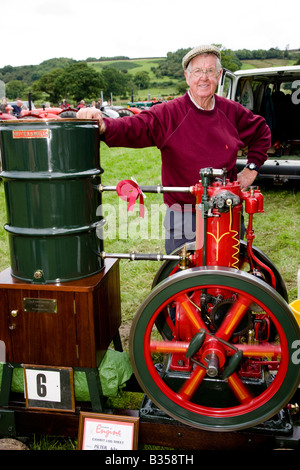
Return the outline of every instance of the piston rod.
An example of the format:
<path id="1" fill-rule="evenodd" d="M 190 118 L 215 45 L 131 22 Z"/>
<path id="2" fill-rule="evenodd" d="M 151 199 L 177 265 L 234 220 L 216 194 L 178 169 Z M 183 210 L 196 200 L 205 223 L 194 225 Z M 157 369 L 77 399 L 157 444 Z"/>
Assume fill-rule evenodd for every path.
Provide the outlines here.
<path id="1" fill-rule="evenodd" d="M 179 255 L 164 255 L 160 253 L 144 253 L 146 254 L 133 252 L 127 254 L 125 253 L 107 253 L 103 251 L 101 253 L 101 258 L 104 259 L 109 258 L 124 259 L 128 259 L 132 261 L 139 260 L 148 260 L 157 261 L 172 260 L 179 261 L 183 259 L 183 257 Z"/>

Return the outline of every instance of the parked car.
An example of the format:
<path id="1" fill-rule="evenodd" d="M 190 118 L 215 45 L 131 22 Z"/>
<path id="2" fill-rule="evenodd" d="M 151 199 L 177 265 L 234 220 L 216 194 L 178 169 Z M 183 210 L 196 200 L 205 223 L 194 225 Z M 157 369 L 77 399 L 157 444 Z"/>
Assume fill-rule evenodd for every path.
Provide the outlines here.
<path id="1" fill-rule="evenodd" d="M 162 100 L 157 100 L 155 99 L 151 101 L 142 101 L 132 102 L 128 102 L 127 105 L 129 108 L 133 108 L 143 110 L 147 110 L 153 106 L 157 104 L 163 103 L 162 102 Z"/>
<path id="2" fill-rule="evenodd" d="M 258 179 L 271 179 L 276 183 L 284 183 L 290 180 L 300 180 L 300 66 L 287 66 L 283 67 L 277 67 L 243 70 L 234 72 L 224 69 L 217 92 L 219 96 L 224 96 L 240 103 L 254 112 L 264 117 L 271 130 L 272 140 L 272 145 L 268 152 L 268 159 L 260 170 Z M 247 147 L 238 154 L 237 166 L 239 172 L 247 162 Z"/>
<path id="3" fill-rule="evenodd" d="M 106 109 L 111 109 L 115 111 L 119 114 L 119 117 L 130 116 L 137 114 L 141 112 L 141 109 L 137 108 L 127 108 L 120 106 L 113 106 L 109 107 L 104 107 L 104 111 L 108 110 Z"/>

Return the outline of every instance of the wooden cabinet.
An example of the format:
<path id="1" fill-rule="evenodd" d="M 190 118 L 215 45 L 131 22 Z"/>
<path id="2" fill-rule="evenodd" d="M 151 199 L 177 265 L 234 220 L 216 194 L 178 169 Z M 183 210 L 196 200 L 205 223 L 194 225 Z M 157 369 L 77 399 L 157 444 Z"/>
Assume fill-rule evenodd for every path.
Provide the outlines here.
<path id="1" fill-rule="evenodd" d="M 18 280 L 11 276 L 9 268 L 0 274 L 0 341 L 4 341 L 6 353 L 6 362 L 56 366 L 61 366 L 93 368 L 98 366 L 109 345 L 118 333 L 121 322 L 120 284 L 118 260 L 106 260 L 104 269 L 98 274 L 75 281 L 58 284 L 32 284 Z"/>

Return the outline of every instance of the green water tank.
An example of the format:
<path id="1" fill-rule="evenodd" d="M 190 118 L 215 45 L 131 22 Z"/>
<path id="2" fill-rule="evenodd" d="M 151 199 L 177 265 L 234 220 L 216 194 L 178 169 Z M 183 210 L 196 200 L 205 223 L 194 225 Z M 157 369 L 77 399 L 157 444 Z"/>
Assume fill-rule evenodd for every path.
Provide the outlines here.
<path id="1" fill-rule="evenodd" d="M 40 283 L 56 283 L 79 279 L 98 273 L 103 267 L 103 261 L 99 255 L 103 248 L 103 241 L 101 235 L 101 216 L 97 215 L 101 204 L 101 195 L 97 189 L 102 171 L 99 154 L 99 130 L 97 122 L 93 120 L 63 119 L 22 119 L 0 122 L 1 177 L 4 183 L 7 215 L 7 222 L 4 227 L 8 234 L 11 262 L 11 272 L 13 276 L 24 281 Z"/>

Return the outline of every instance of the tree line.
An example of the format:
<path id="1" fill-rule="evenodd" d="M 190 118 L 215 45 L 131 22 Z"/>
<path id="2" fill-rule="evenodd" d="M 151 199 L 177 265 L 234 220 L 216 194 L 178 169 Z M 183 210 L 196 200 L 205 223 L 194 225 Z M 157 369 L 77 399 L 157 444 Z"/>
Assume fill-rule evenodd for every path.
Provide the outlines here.
<path id="1" fill-rule="evenodd" d="M 106 99 L 112 94 L 116 96 L 127 96 L 138 89 L 146 89 L 154 85 L 148 72 L 138 70 L 138 66 L 134 64 L 125 55 L 111 58 L 102 57 L 98 59 L 90 57 L 83 61 L 78 61 L 67 58 L 55 58 L 47 60 L 38 65 L 21 66 L 15 67 L 8 65 L 0 69 L 0 79 L 6 84 L 6 95 L 9 100 L 14 100 L 18 97 L 25 99 L 30 91 L 33 101 L 50 101 L 52 105 L 56 105 L 64 98 L 77 102 L 82 99 L 89 100 L 97 99 L 101 92 Z M 183 93 L 186 87 L 181 64 L 182 58 L 191 48 L 180 49 L 175 52 L 168 52 L 166 58 L 150 70 L 157 79 L 156 85 L 167 85 L 166 76 L 170 79 L 169 84 L 175 82 L 178 93 Z M 291 58 L 291 53 L 287 47 L 284 52 L 275 47 L 268 50 L 248 50 L 244 49 L 235 51 L 228 49 L 221 48 L 223 67 L 234 71 L 242 67 L 242 60 L 282 58 Z M 92 62 L 101 62 L 114 59 L 114 66 L 102 66 L 100 72 L 93 67 Z M 163 77 L 164 81 L 159 82 Z"/>
<path id="2" fill-rule="evenodd" d="M 129 90 L 144 89 L 150 86 L 150 78 L 148 73 L 143 71 L 137 71 L 134 75 L 128 72 L 124 65 L 120 71 L 118 68 L 110 66 L 104 66 L 101 72 L 97 71 L 86 61 L 77 61 L 65 58 L 56 58 L 43 62 L 37 66 L 24 66 L 18 67 L 6 66 L 0 69 L 0 79 L 6 84 L 6 97 L 10 100 L 14 100 L 18 97 L 24 99 L 31 93 L 33 101 L 48 101 L 53 105 L 57 105 L 65 98 L 71 101 L 77 102 L 83 99 L 88 100 L 94 100 L 100 97 L 100 91 L 106 99 L 112 94 L 116 96 L 124 95 L 128 94 Z"/>

